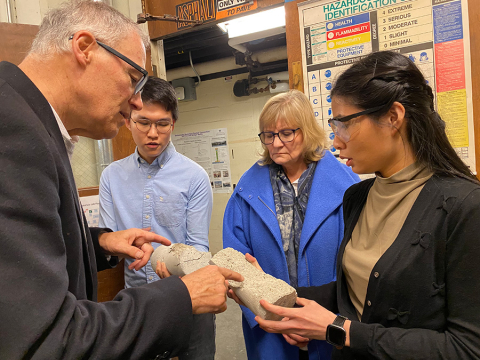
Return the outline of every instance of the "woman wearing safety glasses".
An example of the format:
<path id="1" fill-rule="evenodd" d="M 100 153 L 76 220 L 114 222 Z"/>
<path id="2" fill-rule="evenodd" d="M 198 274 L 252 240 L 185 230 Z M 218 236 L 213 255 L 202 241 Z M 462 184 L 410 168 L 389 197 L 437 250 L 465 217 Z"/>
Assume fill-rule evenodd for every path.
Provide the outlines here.
<path id="1" fill-rule="evenodd" d="M 395 52 L 381 52 L 372 54 L 352 66 L 339 77 L 331 93 L 334 118 L 329 121 L 335 133 L 334 145 L 356 174 L 375 173 L 377 177 L 357 184 L 348 189 L 344 198 L 345 236 L 340 248 L 337 263 L 337 281 L 322 287 L 298 288 L 300 309 L 285 309 L 260 302 L 269 310 L 287 317 L 288 321 L 276 322 L 259 320 L 260 326 L 269 332 L 282 332 L 289 343 L 301 346 L 309 339 L 326 339 L 335 346 L 333 359 L 480 359 L 480 297 L 475 295 L 480 287 L 480 186 L 470 170 L 457 155 L 447 139 L 444 122 L 434 108 L 434 97 L 421 72 L 409 59 Z"/>
<path id="2" fill-rule="evenodd" d="M 260 138 L 263 149 L 261 160 L 250 168 L 241 178 L 226 207 L 223 226 L 224 247 L 231 247 L 241 252 L 255 256 L 264 271 L 295 286 L 316 286 L 328 283 L 335 279 L 335 264 L 337 252 L 343 236 L 343 218 L 342 201 L 345 190 L 358 181 L 358 177 L 336 159 L 325 147 L 325 133 L 316 122 L 311 104 L 303 93 L 294 90 L 274 97 L 266 103 L 259 120 Z M 296 347 L 288 344 L 281 335 L 267 333 L 259 328 L 252 312 L 242 306 L 244 336 L 249 359 L 289 359 L 308 358 L 307 348 L 301 351 Z M 324 342 L 314 341 L 307 345 L 311 360 L 330 358 L 331 346 Z"/>

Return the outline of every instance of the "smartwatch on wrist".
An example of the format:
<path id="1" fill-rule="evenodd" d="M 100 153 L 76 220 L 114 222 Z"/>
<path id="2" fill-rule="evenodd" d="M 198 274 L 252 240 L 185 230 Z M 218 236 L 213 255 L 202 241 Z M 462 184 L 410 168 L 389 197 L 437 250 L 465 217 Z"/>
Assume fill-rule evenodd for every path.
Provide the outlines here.
<path id="1" fill-rule="evenodd" d="M 347 319 L 345 316 L 338 315 L 332 324 L 327 326 L 326 335 L 326 341 L 330 344 L 340 349 L 345 346 L 346 338 L 346 330 L 342 327 Z"/>

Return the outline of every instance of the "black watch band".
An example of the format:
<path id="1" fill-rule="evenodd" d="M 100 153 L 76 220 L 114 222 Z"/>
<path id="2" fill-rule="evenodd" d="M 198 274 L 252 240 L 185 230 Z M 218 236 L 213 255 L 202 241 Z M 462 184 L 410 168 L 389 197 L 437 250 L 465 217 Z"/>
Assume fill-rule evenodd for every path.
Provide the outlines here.
<path id="1" fill-rule="evenodd" d="M 346 332 L 343 326 L 347 318 L 341 315 L 337 315 L 333 323 L 327 326 L 326 335 L 326 341 L 330 344 L 334 346 L 338 349 L 342 349 L 345 345 L 346 339 Z"/>
<path id="2" fill-rule="evenodd" d="M 332 324 L 343 328 L 343 326 L 346 320 L 348 320 L 349 319 L 341 315 L 337 315 L 337 316 Z"/>

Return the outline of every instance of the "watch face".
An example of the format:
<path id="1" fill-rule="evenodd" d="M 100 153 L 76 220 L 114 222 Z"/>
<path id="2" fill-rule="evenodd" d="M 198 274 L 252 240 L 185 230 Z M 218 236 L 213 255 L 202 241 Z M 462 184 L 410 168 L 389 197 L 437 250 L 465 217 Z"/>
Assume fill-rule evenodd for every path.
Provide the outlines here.
<path id="1" fill-rule="evenodd" d="M 326 335 L 327 338 L 326 341 L 335 346 L 343 346 L 345 345 L 346 335 L 346 331 L 341 327 L 334 325 L 330 324 L 332 325 L 328 325 Z"/>

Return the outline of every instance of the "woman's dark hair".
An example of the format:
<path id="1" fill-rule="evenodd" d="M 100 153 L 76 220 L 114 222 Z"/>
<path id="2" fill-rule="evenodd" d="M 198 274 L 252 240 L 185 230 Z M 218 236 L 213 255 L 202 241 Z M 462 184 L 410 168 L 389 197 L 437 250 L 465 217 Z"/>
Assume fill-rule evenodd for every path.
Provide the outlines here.
<path id="1" fill-rule="evenodd" d="M 161 105 L 167 112 L 171 112 L 174 122 L 176 122 L 178 118 L 178 103 L 177 96 L 175 90 L 171 84 L 165 80 L 150 75 L 143 89 L 141 97 L 144 103 L 152 103 Z"/>
<path id="2" fill-rule="evenodd" d="M 440 173 L 464 178 L 477 181 L 471 171 L 459 157 L 448 140 L 445 130 L 445 123 L 434 109 L 434 96 L 431 88 L 427 83 L 421 71 L 406 57 L 398 53 L 390 51 L 384 51 L 371 54 L 353 65 L 339 76 L 331 92 L 331 96 L 343 98 L 361 109 L 368 109 L 386 104 L 385 108 L 369 116 L 374 120 L 387 113 L 391 105 L 396 101 L 402 104 L 405 109 L 407 139 L 411 146 L 417 161 L 425 166 L 435 173 Z"/>

